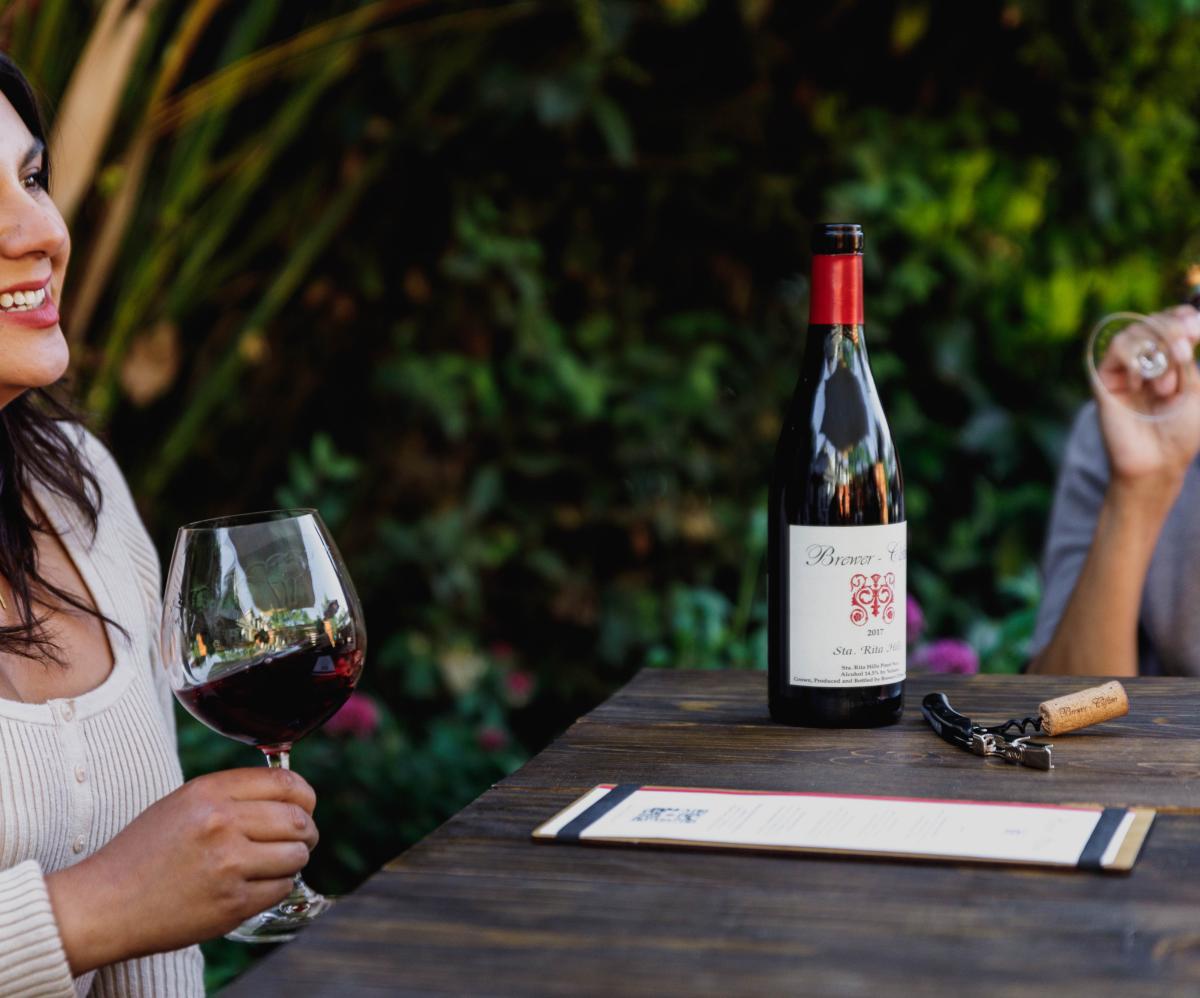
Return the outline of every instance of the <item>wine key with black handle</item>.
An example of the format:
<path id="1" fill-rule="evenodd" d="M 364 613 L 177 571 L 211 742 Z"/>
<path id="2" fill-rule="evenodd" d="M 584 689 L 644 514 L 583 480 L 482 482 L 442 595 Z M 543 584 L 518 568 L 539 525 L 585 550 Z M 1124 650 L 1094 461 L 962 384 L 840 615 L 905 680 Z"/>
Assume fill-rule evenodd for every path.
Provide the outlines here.
<path id="1" fill-rule="evenodd" d="M 989 727 L 977 724 L 955 710 L 943 692 L 930 693 L 922 701 L 922 714 L 936 733 L 950 744 L 984 757 L 995 756 L 1012 763 L 1042 770 L 1053 769 L 1052 745 L 1030 741 L 1032 734 L 1026 734 L 1027 729 L 1051 735 L 1063 734 L 1128 713 L 1128 700 L 1121 683 L 1112 682 L 1039 704 L 1038 716 L 1013 719 Z M 1021 734 L 1011 739 L 1007 736 L 1015 730 Z"/>

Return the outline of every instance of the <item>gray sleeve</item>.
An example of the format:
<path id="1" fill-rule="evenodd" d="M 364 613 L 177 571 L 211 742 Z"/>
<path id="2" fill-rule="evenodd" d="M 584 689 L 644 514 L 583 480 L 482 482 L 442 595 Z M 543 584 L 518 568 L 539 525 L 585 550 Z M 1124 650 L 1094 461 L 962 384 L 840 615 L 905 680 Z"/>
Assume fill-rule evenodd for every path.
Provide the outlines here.
<path id="1" fill-rule="evenodd" d="M 1060 469 L 1043 552 L 1041 576 L 1042 596 L 1030 649 L 1030 656 L 1037 655 L 1048 645 L 1064 612 L 1092 543 L 1101 506 L 1109 482 L 1109 465 L 1100 430 L 1095 405 L 1092 401 L 1081 410 L 1071 429 Z"/>

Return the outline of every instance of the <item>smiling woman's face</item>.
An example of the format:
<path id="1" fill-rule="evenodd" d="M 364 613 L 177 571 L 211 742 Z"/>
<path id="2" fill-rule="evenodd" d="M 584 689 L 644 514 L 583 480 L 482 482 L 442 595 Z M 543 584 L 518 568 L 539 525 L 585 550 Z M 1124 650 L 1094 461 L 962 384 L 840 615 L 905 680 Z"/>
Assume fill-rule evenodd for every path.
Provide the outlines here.
<path id="1" fill-rule="evenodd" d="M 60 327 L 57 307 L 70 250 L 66 225 L 44 186 L 45 154 L 40 141 L 34 137 L 9 101 L 0 94 L 0 408 L 30 388 L 52 385 L 66 370 L 69 351 Z"/>

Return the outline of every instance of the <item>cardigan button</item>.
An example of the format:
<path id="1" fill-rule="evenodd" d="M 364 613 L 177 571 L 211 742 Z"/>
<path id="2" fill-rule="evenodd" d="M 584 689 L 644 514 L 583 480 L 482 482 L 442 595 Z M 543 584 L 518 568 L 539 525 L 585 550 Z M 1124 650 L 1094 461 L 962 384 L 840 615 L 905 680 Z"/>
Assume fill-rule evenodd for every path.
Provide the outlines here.
<path id="1" fill-rule="evenodd" d="M 83 836 L 78 836 L 74 841 L 72 845 L 72 849 L 75 854 L 80 854 L 84 849 L 85 841 Z"/>

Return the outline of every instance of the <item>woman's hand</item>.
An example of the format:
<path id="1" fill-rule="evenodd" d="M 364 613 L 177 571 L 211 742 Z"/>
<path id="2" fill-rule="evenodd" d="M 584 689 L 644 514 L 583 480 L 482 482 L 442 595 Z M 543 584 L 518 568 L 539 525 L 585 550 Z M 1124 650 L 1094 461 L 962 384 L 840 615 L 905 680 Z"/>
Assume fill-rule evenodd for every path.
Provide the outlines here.
<path id="1" fill-rule="evenodd" d="M 176 949 L 223 934 L 286 896 L 319 836 L 311 817 L 316 798 L 309 784 L 291 771 L 263 767 L 231 770 L 198 777 L 151 806 L 94 855 L 73 867 L 47 876 L 51 900 L 72 972 L 76 975 L 96 967 L 137 956 Z"/>
<path id="2" fill-rule="evenodd" d="M 1200 451 L 1200 375 L 1193 355 L 1200 338 L 1200 312 L 1188 304 L 1154 314 L 1177 364 L 1157 378 L 1145 383 L 1138 370 L 1134 355 L 1139 337 L 1136 325 L 1117 335 L 1097 373 L 1106 391 L 1096 391 L 1100 426 L 1111 464 L 1113 482 L 1121 485 L 1178 488 L 1188 467 Z M 1125 403 L 1133 395 L 1160 401 L 1172 410 L 1159 419 L 1149 420 L 1130 410 Z"/>

